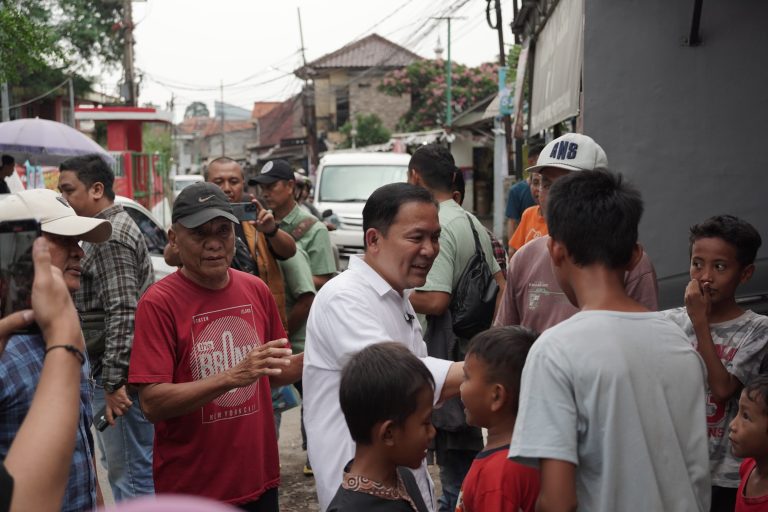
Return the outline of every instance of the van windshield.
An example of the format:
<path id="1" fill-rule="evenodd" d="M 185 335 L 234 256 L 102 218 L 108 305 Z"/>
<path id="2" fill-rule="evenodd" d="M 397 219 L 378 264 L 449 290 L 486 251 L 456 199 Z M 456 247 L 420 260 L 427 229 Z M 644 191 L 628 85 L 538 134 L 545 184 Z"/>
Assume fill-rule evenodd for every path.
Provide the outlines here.
<path id="1" fill-rule="evenodd" d="M 378 188 L 389 183 L 402 182 L 407 181 L 407 165 L 338 165 L 336 166 L 327 166 L 323 168 L 317 200 L 323 202 L 366 202 L 371 193 Z"/>
<path id="2" fill-rule="evenodd" d="M 175 192 L 179 192 L 186 187 L 192 184 L 203 180 L 201 179 L 176 179 L 173 183 L 173 187 Z"/>

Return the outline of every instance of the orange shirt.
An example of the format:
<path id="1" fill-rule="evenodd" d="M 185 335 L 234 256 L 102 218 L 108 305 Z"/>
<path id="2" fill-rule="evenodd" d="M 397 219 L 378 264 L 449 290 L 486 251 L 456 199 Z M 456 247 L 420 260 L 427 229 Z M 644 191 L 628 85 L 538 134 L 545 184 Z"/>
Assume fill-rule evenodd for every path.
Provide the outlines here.
<path id="1" fill-rule="evenodd" d="M 539 204 L 526 209 L 523 213 L 520 222 L 508 244 L 511 249 L 518 250 L 525 244 L 534 239 L 547 235 L 548 231 L 545 218 L 543 217 Z"/>

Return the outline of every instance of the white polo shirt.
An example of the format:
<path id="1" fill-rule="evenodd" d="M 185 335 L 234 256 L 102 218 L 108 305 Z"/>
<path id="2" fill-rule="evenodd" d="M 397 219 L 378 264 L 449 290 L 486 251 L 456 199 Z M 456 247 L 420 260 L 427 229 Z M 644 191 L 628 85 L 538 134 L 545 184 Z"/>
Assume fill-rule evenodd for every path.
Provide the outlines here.
<path id="1" fill-rule="evenodd" d="M 354 456 L 355 445 L 350 436 L 339 402 L 339 391 L 342 368 L 350 357 L 368 345 L 385 341 L 401 342 L 423 361 L 433 376 L 436 384 L 435 401 L 440 396 L 451 362 L 429 357 L 420 326 L 409 300 L 410 290 L 406 290 L 402 296 L 365 262 L 361 254 L 350 258 L 349 268 L 322 287 L 314 301 L 308 318 L 304 358 L 303 379 L 304 421 L 308 439 L 308 454 L 313 469 L 321 512 L 325 511 L 341 483 L 344 465 Z M 426 503 L 430 510 L 434 510 L 434 497 L 433 486 L 424 464 L 415 474 Z"/>

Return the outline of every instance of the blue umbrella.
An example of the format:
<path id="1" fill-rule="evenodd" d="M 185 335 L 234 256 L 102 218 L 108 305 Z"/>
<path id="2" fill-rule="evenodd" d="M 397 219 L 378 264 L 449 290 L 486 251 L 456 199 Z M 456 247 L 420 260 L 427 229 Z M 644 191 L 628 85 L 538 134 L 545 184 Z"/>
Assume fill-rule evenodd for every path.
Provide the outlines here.
<path id="1" fill-rule="evenodd" d="M 0 123 L 0 153 L 12 155 L 20 164 L 26 160 L 35 165 L 58 165 L 63 161 L 70 157 L 96 153 L 110 165 L 115 163 L 114 158 L 95 142 L 81 132 L 62 123 L 38 118 L 29 118 Z"/>

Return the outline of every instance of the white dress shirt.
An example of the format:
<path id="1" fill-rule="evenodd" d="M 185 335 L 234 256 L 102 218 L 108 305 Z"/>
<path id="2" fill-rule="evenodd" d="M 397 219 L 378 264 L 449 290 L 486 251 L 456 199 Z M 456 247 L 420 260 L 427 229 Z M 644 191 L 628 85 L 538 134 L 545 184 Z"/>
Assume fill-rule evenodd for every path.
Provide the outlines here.
<path id="1" fill-rule="evenodd" d="M 402 296 L 365 262 L 361 254 L 350 258 L 349 268 L 322 287 L 314 301 L 308 318 L 304 356 L 303 379 L 304 421 L 307 434 L 309 460 L 313 469 L 321 512 L 325 511 L 341 484 L 344 466 L 354 455 L 355 445 L 349 433 L 339 402 L 339 390 L 342 368 L 351 356 L 370 344 L 386 341 L 401 342 L 425 363 L 435 380 L 435 402 L 439 398 L 450 366 L 453 362 L 428 357 L 420 326 L 408 297 L 411 291 L 407 289 Z M 414 472 L 428 508 L 434 511 L 434 495 L 432 482 L 423 462 L 421 469 Z"/>

